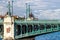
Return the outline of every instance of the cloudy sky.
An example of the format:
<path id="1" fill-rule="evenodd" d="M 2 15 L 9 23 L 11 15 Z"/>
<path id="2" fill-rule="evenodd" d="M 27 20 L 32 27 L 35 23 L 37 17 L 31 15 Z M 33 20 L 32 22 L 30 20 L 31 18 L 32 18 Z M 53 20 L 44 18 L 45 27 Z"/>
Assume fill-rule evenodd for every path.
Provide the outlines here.
<path id="1" fill-rule="evenodd" d="M 53 19 L 57 20 L 55 19 L 60 19 L 60 0 L 13 0 L 15 2 L 13 2 L 14 6 L 14 15 L 25 16 L 26 14 L 26 3 L 30 4 L 32 6 L 30 6 L 33 14 L 34 14 L 36 18 L 43 19 L 51 19 L 49 20 Z M 2 15 L 6 13 L 7 11 L 8 0 L 0 0 L 0 15 Z M 9 0 L 11 1 L 13 1 L 11 0 Z"/>

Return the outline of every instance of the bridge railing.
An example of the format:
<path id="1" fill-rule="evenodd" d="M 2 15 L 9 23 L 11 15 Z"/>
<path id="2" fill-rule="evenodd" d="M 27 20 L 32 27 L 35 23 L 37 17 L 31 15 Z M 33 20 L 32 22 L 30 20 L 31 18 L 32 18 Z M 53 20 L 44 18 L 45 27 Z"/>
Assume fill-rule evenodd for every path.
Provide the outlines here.
<path id="1" fill-rule="evenodd" d="M 53 24 L 51 23 L 55 24 L 60 23 L 60 20 L 35 20 L 37 21 L 33 20 L 28 21 L 30 20 L 25 21 L 27 20 L 22 21 L 18 20 L 14 20 L 16 21 L 14 22 L 19 24 L 22 23 L 48 23 Z"/>

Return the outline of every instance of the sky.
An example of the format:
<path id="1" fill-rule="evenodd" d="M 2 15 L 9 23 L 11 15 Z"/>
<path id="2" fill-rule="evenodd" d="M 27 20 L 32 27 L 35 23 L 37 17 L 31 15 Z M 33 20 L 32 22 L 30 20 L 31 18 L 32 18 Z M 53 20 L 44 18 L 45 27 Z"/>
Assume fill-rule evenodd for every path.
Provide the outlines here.
<path id="1" fill-rule="evenodd" d="M 30 4 L 31 10 L 32 12 L 35 16 L 37 18 L 45 20 L 45 19 L 52 20 L 59 20 L 60 18 L 60 0 L 13 0 L 15 2 L 13 2 L 14 6 L 13 4 L 14 13 L 12 14 L 20 16 L 26 16 L 26 3 Z M 0 0 L 0 15 L 2 15 L 6 14 L 7 10 L 8 0 Z M 13 1 L 11 0 L 9 0 L 11 1 Z"/>

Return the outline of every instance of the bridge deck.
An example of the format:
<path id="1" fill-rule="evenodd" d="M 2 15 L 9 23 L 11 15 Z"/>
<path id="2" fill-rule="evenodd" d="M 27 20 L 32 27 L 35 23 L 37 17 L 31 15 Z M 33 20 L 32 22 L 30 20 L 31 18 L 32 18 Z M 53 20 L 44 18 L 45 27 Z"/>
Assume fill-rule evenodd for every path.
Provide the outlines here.
<path id="1" fill-rule="evenodd" d="M 57 23 L 55 24 L 60 23 L 60 20 L 42 20 L 32 21 L 34 20 L 30 21 L 25 21 L 15 20 L 15 23 L 19 23 L 17 24 L 24 23 L 55 23 L 53 24 Z"/>

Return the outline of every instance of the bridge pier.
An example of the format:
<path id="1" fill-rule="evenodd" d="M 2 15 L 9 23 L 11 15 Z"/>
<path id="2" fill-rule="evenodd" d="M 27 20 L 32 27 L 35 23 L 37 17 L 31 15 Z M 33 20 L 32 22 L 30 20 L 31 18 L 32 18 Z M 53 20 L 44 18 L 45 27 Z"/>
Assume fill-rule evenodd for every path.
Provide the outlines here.
<path id="1" fill-rule="evenodd" d="M 5 40 L 14 40 L 14 39 L 10 37 L 11 38 L 2 39 Z"/>

